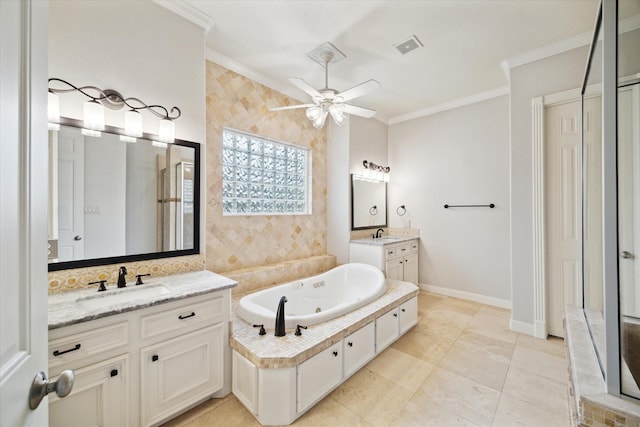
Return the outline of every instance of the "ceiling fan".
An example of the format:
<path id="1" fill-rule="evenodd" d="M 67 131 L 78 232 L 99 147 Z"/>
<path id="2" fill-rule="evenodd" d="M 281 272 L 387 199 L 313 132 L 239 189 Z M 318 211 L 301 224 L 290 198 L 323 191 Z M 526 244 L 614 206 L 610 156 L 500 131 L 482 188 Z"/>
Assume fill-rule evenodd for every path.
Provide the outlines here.
<path id="1" fill-rule="evenodd" d="M 337 61 L 346 57 L 330 43 L 326 43 L 307 55 L 314 60 L 325 67 L 325 88 L 317 90 L 300 78 L 288 78 L 292 83 L 312 97 L 313 103 L 270 108 L 270 111 L 277 111 L 302 108 L 306 108 L 306 117 L 312 121 L 314 127 L 319 129 L 323 127 L 329 113 L 339 127 L 346 121 L 345 113 L 367 118 L 373 117 L 377 111 L 346 103 L 348 101 L 366 94 L 381 87 L 380 83 L 373 79 L 364 82 L 342 92 L 329 88 L 328 82 L 329 64 Z"/>

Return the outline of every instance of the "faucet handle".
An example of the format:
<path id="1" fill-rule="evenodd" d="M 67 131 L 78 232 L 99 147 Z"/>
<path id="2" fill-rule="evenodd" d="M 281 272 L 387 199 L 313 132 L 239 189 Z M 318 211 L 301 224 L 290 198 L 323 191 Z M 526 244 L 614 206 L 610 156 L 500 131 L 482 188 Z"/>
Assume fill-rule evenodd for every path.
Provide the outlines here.
<path id="1" fill-rule="evenodd" d="M 88 285 L 96 284 L 100 283 L 99 284 L 98 292 L 106 291 L 107 290 L 105 284 L 106 284 L 106 280 L 98 280 L 100 281 L 89 282 Z"/>
<path id="2" fill-rule="evenodd" d="M 149 276 L 151 276 L 151 274 L 140 274 L 136 275 L 136 280 L 135 285 L 141 285 L 145 283 L 142 281 L 142 277 Z"/>
<path id="3" fill-rule="evenodd" d="M 307 326 L 303 326 L 299 324 L 296 327 L 295 333 L 293 333 L 297 336 L 302 336 L 301 329 L 305 329 L 305 330 L 309 327 Z"/>
<path id="4" fill-rule="evenodd" d="M 259 333 L 259 335 L 266 335 L 266 331 L 263 324 L 259 324 L 257 325 L 253 325 L 254 329 L 255 328 L 259 327 L 260 328 Z"/>

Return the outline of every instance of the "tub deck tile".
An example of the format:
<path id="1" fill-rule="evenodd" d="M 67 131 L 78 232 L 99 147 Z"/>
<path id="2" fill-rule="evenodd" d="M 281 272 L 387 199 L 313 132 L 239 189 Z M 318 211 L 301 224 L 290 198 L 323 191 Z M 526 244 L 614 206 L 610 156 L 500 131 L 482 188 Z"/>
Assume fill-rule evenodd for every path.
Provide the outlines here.
<path id="1" fill-rule="evenodd" d="M 236 299 L 233 308 L 233 325 L 230 339 L 231 347 L 259 368 L 281 368 L 294 367 L 371 322 L 381 315 L 418 295 L 419 289 L 416 285 L 406 282 L 387 279 L 387 292 L 376 300 L 351 312 L 332 320 L 318 324 L 309 326 L 307 330 L 303 330 L 301 336 L 294 336 L 294 329 L 287 329 L 287 335 L 283 337 L 275 337 L 273 325 L 265 325 L 268 334 L 262 336 L 258 335 L 258 330 L 236 316 Z"/>

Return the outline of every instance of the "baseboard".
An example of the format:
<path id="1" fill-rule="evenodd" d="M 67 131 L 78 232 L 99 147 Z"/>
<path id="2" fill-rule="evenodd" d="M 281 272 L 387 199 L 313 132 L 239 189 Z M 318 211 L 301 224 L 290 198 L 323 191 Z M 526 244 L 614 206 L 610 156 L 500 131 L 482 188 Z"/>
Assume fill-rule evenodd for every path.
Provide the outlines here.
<path id="1" fill-rule="evenodd" d="M 484 304 L 502 308 L 511 309 L 511 301 L 463 291 L 426 284 L 418 284 L 421 290 L 434 293 L 468 300 Z"/>
<path id="2" fill-rule="evenodd" d="M 534 324 L 511 319 L 510 322 L 510 328 L 512 331 L 532 336 L 536 336 L 535 331 L 536 333 Z"/>

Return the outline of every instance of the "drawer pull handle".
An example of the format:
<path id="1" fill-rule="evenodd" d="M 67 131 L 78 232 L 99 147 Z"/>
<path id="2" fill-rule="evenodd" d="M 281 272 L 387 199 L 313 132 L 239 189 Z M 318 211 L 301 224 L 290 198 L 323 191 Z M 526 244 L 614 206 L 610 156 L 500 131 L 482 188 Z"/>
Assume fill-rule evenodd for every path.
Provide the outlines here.
<path id="1" fill-rule="evenodd" d="M 335 357 L 339 356 L 338 355 L 338 352 L 337 351 L 333 351 L 334 358 Z"/>
<path id="2" fill-rule="evenodd" d="M 118 371 L 117 369 L 113 369 L 112 371 L 111 369 L 110 376 L 113 377 L 114 377 L 118 375 Z"/>
<path id="3" fill-rule="evenodd" d="M 184 316 L 180 315 L 177 317 L 181 320 L 187 319 L 188 318 L 193 317 L 197 314 L 195 312 L 191 312 L 191 314 Z"/>
<path id="4" fill-rule="evenodd" d="M 402 312 L 406 312 L 406 309 L 402 308 L 401 310 Z"/>
<path id="5" fill-rule="evenodd" d="M 152 362 L 155 362 L 159 360 L 159 356 L 157 355 L 153 355 L 152 358 Z"/>
<path id="6" fill-rule="evenodd" d="M 348 346 L 351 347 L 353 347 L 353 342 L 348 342 Z"/>
<path id="7" fill-rule="evenodd" d="M 64 354 L 78 350 L 81 348 L 81 344 L 76 344 L 73 348 L 61 351 L 56 350 L 53 352 L 53 356 L 57 356 L 56 357 Z"/>
<path id="8" fill-rule="evenodd" d="M 401 251 L 406 251 L 406 248 L 402 248 Z"/>
<path id="9" fill-rule="evenodd" d="M 398 314 L 397 313 L 393 313 L 394 318 L 395 317 L 398 317 Z"/>

